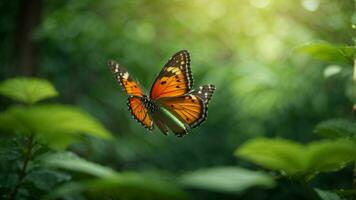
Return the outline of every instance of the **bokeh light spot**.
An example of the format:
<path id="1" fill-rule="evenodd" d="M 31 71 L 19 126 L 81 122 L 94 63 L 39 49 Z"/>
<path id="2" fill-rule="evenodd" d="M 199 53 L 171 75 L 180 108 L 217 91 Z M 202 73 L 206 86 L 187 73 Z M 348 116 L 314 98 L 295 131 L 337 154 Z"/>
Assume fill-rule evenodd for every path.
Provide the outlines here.
<path id="1" fill-rule="evenodd" d="M 319 0 L 302 0 L 302 6 L 307 10 L 312 12 L 317 10 L 319 8 L 319 4 L 320 4 Z"/>
<path id="2" fill-rule="evenodd" d="M 268 6 L 270 2 L 270 0 L 250 0 L 251 5 L 253 5 L 255 7 L 260 8 L 264 8 Z"/>

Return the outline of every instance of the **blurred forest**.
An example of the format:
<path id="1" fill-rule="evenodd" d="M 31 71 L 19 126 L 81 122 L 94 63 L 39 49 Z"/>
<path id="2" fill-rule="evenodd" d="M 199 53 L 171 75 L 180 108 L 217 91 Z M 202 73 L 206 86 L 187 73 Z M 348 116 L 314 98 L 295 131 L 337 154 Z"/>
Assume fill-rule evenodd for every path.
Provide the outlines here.
<path id="1" fill-rule="evenodd" d="M 46 169 L 43 173 L 42 165 L 23 156 L 29 139 L 17 129 L 23 122 L 18 120 L 19 126 L 9 123 L 9 114 L 15 104 L 10 98 L 0 98 L 0 123 L 2 146 L 0 150 L 0 199 L 95 199 L 99 193 L 100 199 L 171 199 L 175 198 L 202 199 L 319 199 L 356 199 L 353 183 L 356 152 L 355 144 L 356 130 L 352 109 L 356 96 L 353 77 L 356 31 L 355 0 L 239 0 L 189 0 L 119 0 L 75 0 L 53 1 L 31 0 L 0 1 L 0 81 L 18 77 L 33 77 L 47 80 L 46 84 L 53 84 L 59 95 L 43 104 L 32 101 L 39 107 L 56 105 L 71 106 L 66 114 L 77 109 L 84 112 L 100 125 L 86 129 L 81 127 L 74 131 L 85 132 L 74 142 L 63 138 L 64 143 L 58 146 L 44 145 L 60 139 L 53 133 L 48 140 L 38 140 L 41 144 L 36 154 L 47 162 L 60 152 L 65 152 L 68 163 Z M 216 85 L 216 90 L 209 105 L 209 115 L 207 121 L 183 138 L 178 138 L 173 135 L 165 136 L 156 129 L 150 133 L 133 120 L 126 106 L 127 98 L 106 65 L 108 59 L 114 59 L 127 68 L 148 92 L 154 79 L 170 56 L 181 49 L 188 49 L 191 55 L 194 87 L 209 83 Z M 322 160 L 340 158 L 337 170 L 312 169 L 318 162 L 301 175 L 275 166 L 278 161 L 271 164 L 264 164 L 268 161 L 246 156 L 248 145 L 262 145 L 262 151 L 273 147 L 273 142 L 300 145 L 300 152 L 319 142 L 328 147 L 329 153 L 320 154 Z M 131 185 L 123 187 L 121 180 L 94 184 L 80 184 L 92 178 L 91 170 L 97 172 L 110 171 L 119 177 L 120 172 L 137 173 L 140 190 Z M 145 176 L 159 178 L 172 184 L 172 189 L 160 185 L 153 189 L 155 196 L 149 196 L 151 192 L 131 195 L 156 185 L 146 181 Z M 55 116 L 58 108 L 47 108 L 48 114 Z M 337 141 L 335 133 L 343 140 L 339 146 L 331 142 Z M 0 93 L 6 97 L 5 87 L 5 82 L 0 88 Z M 46 125 L 46 117 L 39 119 L 40 126 Z M 95 128 L 97 135 L 84 134 Z M 31 175 L 38 167 L 42 169 L 41 173 Z M 16 139 L 18 147 L 8 147 Z M 8 158 L 9 152 L 18 152 L 15 156 Z M 9 93 L 22 90 L 15 87 Z M 341 156 L 333 156 L 333 152 L 339 152 Z M 28 169 L 23 163 L 32 163 Z M 216 170 L 210 173 L 201 169 Z M 83 163 L 75 166 L 75 160 Z M 163 194 L 157 188 L 168 191 Z M 225 180 L 236 176 L 231 182 Z M 349 193 L 340 193 L 339 188 Z M 289 164 L 294 165 L 293 160 L 288 160 Z M 22 109 L 22 103 L 15 108 Z"/>

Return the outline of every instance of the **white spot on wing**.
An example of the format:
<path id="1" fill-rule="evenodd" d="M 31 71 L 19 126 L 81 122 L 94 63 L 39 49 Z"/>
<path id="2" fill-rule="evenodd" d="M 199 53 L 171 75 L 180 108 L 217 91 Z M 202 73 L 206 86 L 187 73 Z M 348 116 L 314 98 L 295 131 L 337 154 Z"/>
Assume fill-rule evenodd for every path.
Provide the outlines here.
<path id="1" fill-rule="evenodd" d="M 129 75 L 128 72 L 126 72 L 122 75 L 124 79 L 128 79 Z M 122 74 L 122 73 L 121 72 L 121 74 Z"/>

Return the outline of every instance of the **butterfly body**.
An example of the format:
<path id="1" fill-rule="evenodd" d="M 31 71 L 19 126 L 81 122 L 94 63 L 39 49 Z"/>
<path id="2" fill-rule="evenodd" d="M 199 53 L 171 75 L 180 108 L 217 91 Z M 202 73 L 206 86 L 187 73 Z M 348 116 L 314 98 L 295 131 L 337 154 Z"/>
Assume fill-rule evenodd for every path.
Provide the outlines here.
<path id="1" fill-rule="evenodd" d="M 146 96 L 142 96 L 144 97 L 138 97 L 144 107 L 148 111 L 147 115 L 153 120 L 162 133 L 167 134 L 169 129 L 170 130 L 171 130 L 178 135 L 182 135 L 186 132 L 188 127 L 187 127 L 182 123 L 180 121 L 178 117 L 173 115 L 160 101 L 153 100 Z"/>
<path id="2" fill-rule="evenodd" d="M 160 108 L 158 103 L 146 96 L 143 96 L 141 99 L 141 101 L 144 106 L 149 112 L 149 114 L 153 115 Z"/>
<path id="3" fill-rule="evenodd" d="M 145 127 L 151 131 L 154 123 L 165 135 L 170 130 L 178 136 L 182 136 L 186 134 L 189 128 L 193 128 L 201 124 L 207 117 L 207 109 L 209 101 L 216 87 L 210 84 L 202 86 L 197 89 L 192 89 L 193 83 L 190 66 L 190 57 L 188 51 L 184 50 L 175 54 L 165 65 L 152 86 L 149 96 L 145 95 L 143 91 L 139 85 L 124 68 L 114 61 L 109 61 L 108 65 L 116 77 L 125 92 L 128 96 L 128 105 L 132 115 Z"/>
<path id="4" fill-rule="evenodd" d="M 160 109 L 159 110 L 152 114 L 152 118 L 155 123 L 160 130 L 163 134 L 167 135 L 169 130 L 170 130 L 176 134 L 178 136 L 182 136 L 186 134 L 187 130 L 189 127 L 182 123 L 179 118 L 174 115 L 168 110 L 164 107 L 160 107 Z"/>

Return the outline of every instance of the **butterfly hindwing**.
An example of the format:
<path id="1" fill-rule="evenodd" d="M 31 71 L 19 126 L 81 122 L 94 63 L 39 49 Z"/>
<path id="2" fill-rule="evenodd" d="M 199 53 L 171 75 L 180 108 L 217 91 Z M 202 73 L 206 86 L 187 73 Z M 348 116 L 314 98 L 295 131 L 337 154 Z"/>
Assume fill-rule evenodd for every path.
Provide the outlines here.
<path id="1" fill-rule="evenodd" d="M 190 56 L 188 51 L 182 50 L 173 55 L 171 59 L 167 62 L 156 79 L 151 89 L 150 95 L 151 99 L 157 99 L 167 97 L 174 97 L 183 95 L 189 92 L 192 87 L 193 83 L 192 75 L 190 65 Z"/>
<path id="2" fill-rule="evenodd" d="M 142 102 L 142 99 L 146 97 L 143 92 L 142 88 L 139 85 L 131 76 L 126 69 L 114 61 L 108 61 L 108 65 L 112 72 L 115 76 L 117 80 L 120 84 L 125 92 L 129 97 L 128 98 L 128 103 L 129 109 L 136 120 L 140 122 L 144 127 L 151 130 L 153 127 L 153 122 L 150 116 L 149 117 L 149 112 Z"/>
<path id="3" fill-rule="evenodd" d="M 215 89 L 215 85 L 205 85 L 200 87 L 196 90 L 192 90 L 192 91 L 184 95 L 177 97 L 169 98 L 165 98 L 160 101 L 162 105 L 168 109 L 182 121 L 186 124 L 191 128 L 193 128 L 201 124 L 207 118 L 208 106 L 209 101 Z"/>
<path id="4" fill-rule="evenodd" d="M 207 104 L 208 104 L 215 90 L 215 86 L 211 84 L 206 84 L 208 85 L 201 86 L 197 89 L 192 90 L 190 93 L 191 94 L 193 94 L 197 96 L 201 99 Z"/>
<path id="5" fill-rule="evenodd" d="M 153 122 L 149 114 L 149 112 L 143 104 L 140 97 L 131 96 L 128 100 L 128 105 L 132 115 L 134 116 L 137 121 L 141 123 L 144 127 L 150 130 L 153 128 Z"/>

